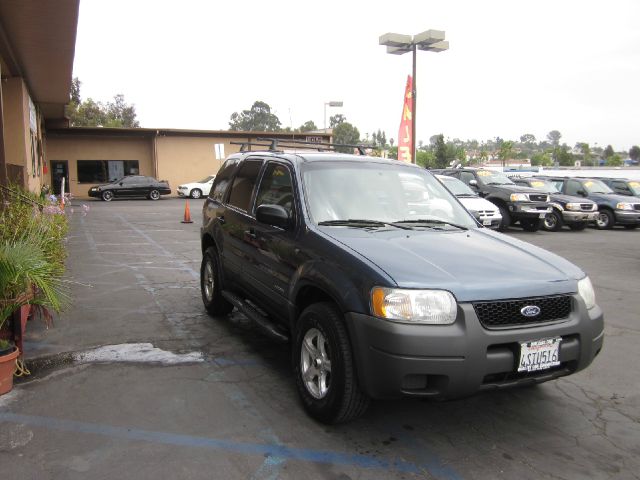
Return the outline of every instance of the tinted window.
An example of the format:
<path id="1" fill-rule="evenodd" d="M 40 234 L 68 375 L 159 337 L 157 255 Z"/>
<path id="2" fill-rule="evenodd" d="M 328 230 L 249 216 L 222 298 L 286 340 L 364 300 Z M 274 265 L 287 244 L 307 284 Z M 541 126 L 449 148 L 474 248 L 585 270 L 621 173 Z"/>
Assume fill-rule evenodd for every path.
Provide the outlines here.
<path id="1" fill-rule="evenodd" d="M 469 172 L 460 172 L 460 180 L 467 184 L 469 184 L 469 182 L 475 178 L 473 174 Z"/>
<path id="2" fill-rule="evenodd" d="M 136 160 L 77 160 L 77 167 L 78 182 L 85 182 L 89 183 L 106 182 L 121 178 L 125 175 L 137 175 L 139 172 L 139 162 Z"/>
<path id="3" fill-rule="evenodd" d="M 575 180 L 569 180 L 567 183 L 566 194 L 569 195 L 578 195 L 577 191 L 584 191 L 584 190 L 581 183 Z"/>
<path id="4" fill-rule="evenodd" d="M 292 218 L 293 214 L 293 191 L 290 171 L 285 166 L 278 164 L 270 163 L 267 167 L 259 188 L 256 201 L 256 206 L 264 204 L 274 204 L 283 206 L 288 212 Z"/>
<path id="5" fill-rule="evenodd" d="M 237 160 L 229 160 L 225 162 L 222 168 L 218 173 L 216 177 L 209 196 L 213 200 L 218 202 L 222 202 L 230 179 L 234 171 L 237 164 Z"/>
<path id="6" fill-rule="evenodd" d="M 248 160 L 241 165 L 233 181 L 229 198 L 229 204 L 234 206 L 246 212 L 249 210 L 250 201 L 262 163 L 260 160 Z"/>

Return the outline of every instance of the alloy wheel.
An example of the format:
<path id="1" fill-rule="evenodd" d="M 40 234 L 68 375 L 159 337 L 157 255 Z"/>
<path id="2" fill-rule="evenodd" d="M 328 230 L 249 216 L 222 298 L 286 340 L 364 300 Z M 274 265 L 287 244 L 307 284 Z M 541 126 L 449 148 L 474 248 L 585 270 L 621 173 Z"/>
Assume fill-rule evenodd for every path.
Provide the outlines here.
<path id="1" fill-rule="evenodd" d="M 302 343 L 300 363 L 302 377 L 307 390 L 315 399 L 321 399 L 325 397 L 330 389 L 331 381 L 331 361 L 329 357 L 327 342 L 323 334 L 317 328 L 311 328 L 306 333 L 303 339 Z"/>

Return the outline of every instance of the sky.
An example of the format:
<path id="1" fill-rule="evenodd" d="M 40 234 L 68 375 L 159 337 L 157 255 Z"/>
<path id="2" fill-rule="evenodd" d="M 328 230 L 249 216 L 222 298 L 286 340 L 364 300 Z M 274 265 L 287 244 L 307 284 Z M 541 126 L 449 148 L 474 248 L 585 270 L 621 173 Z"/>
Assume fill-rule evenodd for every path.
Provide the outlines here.
<path id="1" fill-rule="evenodd" d="M 389 55 L 377 39 L 388 32 L 414 35 L 429 29 L 444 30 L 451 49 L 440 53 L 419 51 L 417 55 L 417 140 L 427 143 L 432 135 L 443 133 L 445 138 L 484 141 L 497 137 L 516 141 L 526 132 L 543 141 L 551 129 L 561 131 L 563 142 L 573 147 L 578 141 L 622 151 L 640 143 L 640 3 L 636 0 L 438 0 L 390 2 L 349 0 L 316 2 L 288 1 L 109 0 L 81 0 L 73 75 L 81 79 L 81 98 L 107 102 L 121 92 L 128 104 L 134 104 L 142 128 L 228 130 L 231 113 L 249 109 L 256 100 L 266 102 L 285 127 L 297 128 L 310 119 L 321 129 L 330 116 L 340 113 L 366 137 L 379 129 L 397 141 L 406 79 L 412 68 L 412 55 Z M 328 101 L 343 101 L 343 107 L 325 107 Z"/>

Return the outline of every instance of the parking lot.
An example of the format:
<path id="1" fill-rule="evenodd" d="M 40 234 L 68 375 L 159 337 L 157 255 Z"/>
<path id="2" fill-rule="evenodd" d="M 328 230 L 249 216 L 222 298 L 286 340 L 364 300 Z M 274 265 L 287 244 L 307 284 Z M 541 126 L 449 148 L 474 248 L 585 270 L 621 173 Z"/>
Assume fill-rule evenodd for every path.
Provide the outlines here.
<path id="1" fill-rule="evenodd" d="M 39 321 L 30 321 L 25 348 L 33 376 L 17 382 L 12 392 L 0 398 L 0 462 L 5 478 L 115 478 L 388 479 L 392 478 L 481 479 L 599 479 L 640 477 L 640 328 L 640 230 L 528 232 L 512 227 L 507 234 L 564 256 L 591 275 L 597 299 L 605 314 L 606 334 L 604 349 L 591 367 L 578 374 L 538 386 L 487 393 L 460 400 L 440 402 L 411 399 L 388 402 L 374 402 L 364 417 L 347 425 L 329 426 L 316 423 L 303 412 L 290 372 L 290 349 L 265 337 L 240 314 L 214 319 L 206 315 L 200 298 L 199 279 L 200 254 L 199 236 L 201 200 L 190 200 L 193 223 L 182 223 L 185 200 L 163 199 L 159 201 L 85 201 L 91 211 L 82 217 L 79 200 L 71 217 L 68 272 L 74 303 L 47 331 Z"/>

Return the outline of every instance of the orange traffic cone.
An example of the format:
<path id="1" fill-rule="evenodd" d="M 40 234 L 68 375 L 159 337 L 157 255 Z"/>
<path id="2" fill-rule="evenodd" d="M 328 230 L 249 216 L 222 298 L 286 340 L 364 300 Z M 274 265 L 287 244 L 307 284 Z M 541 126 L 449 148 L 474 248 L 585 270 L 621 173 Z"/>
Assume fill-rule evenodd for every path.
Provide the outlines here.
<path id="1" fill-rule="evenodd" d="M 183 221 L 180 223 L 193 223 L 192 219 L 191 221 L 189 205 L 189 203 L 187 199 L 185 205 L 184 217 Z"/>

